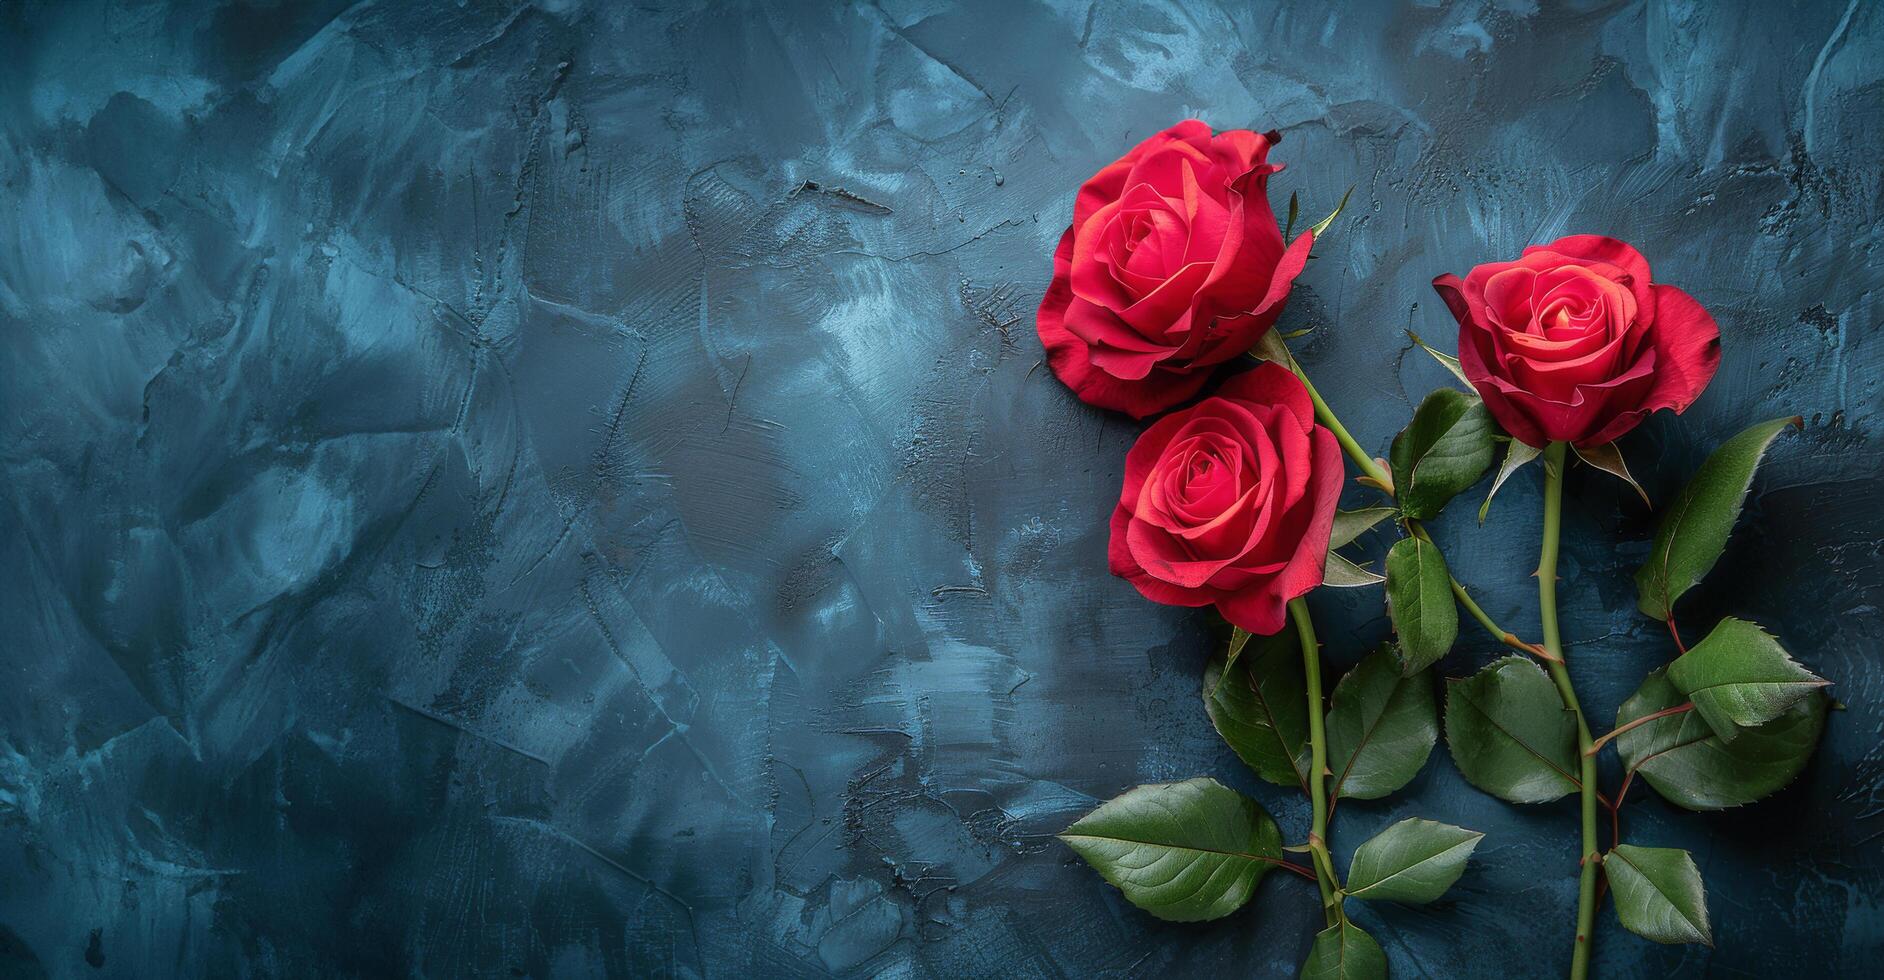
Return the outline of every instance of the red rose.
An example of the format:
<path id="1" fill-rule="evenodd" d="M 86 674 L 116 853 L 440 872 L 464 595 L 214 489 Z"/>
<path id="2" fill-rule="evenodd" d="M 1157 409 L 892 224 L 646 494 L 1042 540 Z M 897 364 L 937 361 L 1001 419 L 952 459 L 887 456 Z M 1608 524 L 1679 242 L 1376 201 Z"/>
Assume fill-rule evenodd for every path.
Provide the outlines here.
<path id="1" fill-rule="evenodd" d="M 1276 634 L 1286 623 L 1285 603 L 1320 585 L 1343 473 L 1340 445 L 1332 433 L 1314 423 L 1313 406 L 1303 385 L 1284 367 L 1268 363 L 1225 381 L 1216 395 L 1154 423 L 1128 453 L 1123 491 L 1110 523 L 1109 565 L 1154 602 L 1183 606 L 1215 605 L 1227 620 L 1255 634 Z"/>
<path id="2" fill-rule="evenodd" d="M 1652 283 L 1647 260 L 1629 244 L 1599 235 L 1577 235 L 1526 249 L 1518 261 L 1477 265 L 1463 281 L 1452 275 L 1439 276 L 1433 284 L 1460 323 L 1459 360 L 1493 417 L 1514 437 L 1537 448 L 1561 439 L 1582 446 L 1601 445 L 1624 435 L 1656 409 L 1671 408 L 1679 414 L 1699 396 L 1716 371 L 1720 359 L 1718 326 L 1700 304 L 1679 288 Z"/>
<path id="3" fill-rule="evenodd" d="M 1206 124 L 1190 119 L 1150 138 L 1088 180 L 1077 194 L 1072 224 L 1063 235 L 1055 255 L 1054 276 L 1038 312 L 1037 327 L 1053 371 L 1085 402 L 1144 418 L 1196 395 L 1207 379 L 1210 367 L 1245 353 L 1279 316 L 1293 281 L 1305 264 L 1313 239 L 1305 232 L 1286 248 L 1266 197 L 1267 176 L 1283 168 L 1266 162 L 1266 153 L 1280 135 L 1234 130 L 1214 135 Z"/>

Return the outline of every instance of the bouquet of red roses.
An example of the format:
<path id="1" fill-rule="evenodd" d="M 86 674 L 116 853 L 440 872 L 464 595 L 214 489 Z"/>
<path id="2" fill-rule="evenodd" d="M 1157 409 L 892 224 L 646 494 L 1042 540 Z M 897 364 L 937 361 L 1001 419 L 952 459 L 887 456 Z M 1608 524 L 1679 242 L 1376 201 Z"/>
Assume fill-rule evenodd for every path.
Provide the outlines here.
<path id="1" fill-rule="evenodd" d="M 1109 567 L 1155 603 L 1216 608 L 1230 632 L 1202 677 L 1202 701 L 1217 731 L 1259 778 L 1308 795 L 1313 824 L 1292 844 L 1260 804 L 1208 777 L 1132 788 L 1069 826 L 1060 837 L 1140 909 L 1176 921 L 1218 918 L 1241 907 L 1272 868 L 1316 881 L 1325 924 L 1301 970 L 1304 977 L 1385 976 L 1382 948 L 1346 916 L 1346 901 L 1421 903 L 1437 900 L 1460 876 L 1483 834 L 1430 820 L 1404 819 L 1353 850 L 1341 875 L 1330 844 L 1330 820 L 1341 799 L 1380 799 L 1404 787 L 1424 765 L 1443 728 L 1453 762 L 1472 785 L 1513 804 L 1579 797 L 1581 844 L 1571 973 L 1586 976 L 1596 908 L 1606 888 L 1622 926 L 1659 943 L 1711 942 L 1703 882 L 1688 852 L 1624 842 L 1618 810 L 1637 776 L 1673 804 L 1697 811 L 1744 805 L 1776 791 L 1798 775 L 1817 744 L 1829 702 L 1826 685 L 1755 623 L 1729 617 L 1687 647 L 1673 606 L 1720 558 L 1764 451 L 1797 417 L 1759 422 L 1719 446 L 1662 514 L 1648 558 L 1636 576 L 1639 611 L 1666 625 L 1676 656 L 1620 705 L 1609 732 L 1595 736 L 1575 692 L 1557 621 L 1557 560 L 1563 487 L 1572 459 L 1635 485 L 1615 441 L 1660 408 L 1682 412 L 1706 387 L 1720 363 L 1720 330 L 1702 305 L 1678 287 L 1654 281 L 1648 260 L 1632 245 L 1599 235 L 1573 235 L 1432 283 L 1460 325 L 1456 358 L 1411 337 L 1459 380 L 1424 397 L 1382 460 L 1365 452 L 1318 393 L 1276 327 L 1293 283 L 1338 212 L 1292 238 L 1295 202 L 1281 228 L 1266 196 L 1278 134 L 1213 130 L 1192 119 L 1149 138 L 1081 185 L 1036 322 L 1051 370 L 1086 403 L 1152 421 L 1129 452 L 1110 530 Z M 1477 518 L 1516 470 L 1543 460 L 1538 643 L 1496 624 L 1452 573 L 1423 524 L 1495 469 Z M 1304 595 L 1319 587 L 1382 587 L 1395 638 L 1324 692 L 1319 646 Z M 1433 668 L 1457 640 L 1460 608 L 1512 652 L 1437 693 Z M 1398 531 L 1378 573 L 1337 551 L 1377 526 Z M 1340 512 L 1346 455 L 1381 504 Z M 1599 788 L 1595 756 L 1607 746 L 1619 753 L 1625 778 L 1609 795 Z"/>

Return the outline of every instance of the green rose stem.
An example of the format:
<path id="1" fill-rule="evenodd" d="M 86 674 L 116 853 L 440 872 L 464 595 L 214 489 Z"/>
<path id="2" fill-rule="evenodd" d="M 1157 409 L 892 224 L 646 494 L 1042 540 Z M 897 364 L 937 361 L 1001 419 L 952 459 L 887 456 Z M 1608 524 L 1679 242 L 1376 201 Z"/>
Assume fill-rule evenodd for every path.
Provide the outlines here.
<path id="1" fill-rule="evenodd" d="M 1594 756 L 1602 747 L 1628 731 L 1654 721 L 1694 710 L 1693 702 L 1685 703 L 1650 713 L 1617 727 L 1605 735 L 1594 740 L 1583 752 L 1586 757 Z M 1611 813 L 1611 848 L 1622 843 L 1619 810 L 1632 785 L 1636 770 L 1631 768 L 1626 770 L 1623 780 L 1613 800 L 1603 800 L 1599 793 L 1599 799 Z"/>
<path id="2" fill-rule="evenodd" d="M 1326 844 L 1328 810 L 1324 778 L 1327 770 L 1324 712 L 1318 645 L 1309 611 L 1303 598 L 1289 601 L 1289 609 L 1301 643 L 1306 682 L 1311 753 L 1308 788 L 1312 806 L 1312 828 L 1308 844 L 1314 863 L 1327 926 L 1333 926 L 1344 916 L 1337 897 L 1338 883 Z"/>
<path id="3" fill-rule="evenodd" d="M 1312 401 L 1317 421 L 1332 432 L 1341 446 L 1373 484 L 1391 496 L 1393 492 L 1391 474 L 1364 451 L 1327 404 L 1296 360 L 1291 356 L 1287 365 L 1303 384 Z M 1556 656 L 1544 648 L 1526 642 L 1497 624 L 1473 599 L 1465 588 L 1456 578 L 1449 575 L 1450 589 L 1460 605 L 1496 639 L 1504 645 L 1547 661 Z M 1405 519 L 1409 532 L 1430 544 L 1432 540 L 1417 520 Z"/>
<path id="4" fill-rule="evenodd" d="M 1493 636 L 1506 645 L 1519 651 L 1532 654 L 1546 661 L 1556 660 L 1556 655 L 1547 649 L 1524 641 L 1500 626 L 1476 603 L 1461 583 L 1449 575 L 1450 588 L 1457 601 Z M 1435 544 L 1418 520 L 1407 519 L 1407 523 L 1410 533 L 1430 544 Z"/>
<path id="5" fill-rule="evenodd" d="M 1575 980 L 1587 977 L 1595 906 L 1597 866 L 1600 860 L 1597 838 L 1597 796 L 1596 765 L 1591 734 L 1575 694 L 1563 655 L 1556 604 L 1556 577 L 1566 443 L 1555 440 L 1543 452 L 1545 468 L 1542 540 L 1537 574 L 1544 645 L 1554 658 L 1545 664 L 1560 693 L 1564 706 L 1576 715 L 1580 762 L 1580 789 L 1582 848 L 1575 943 L 1570 976 Z"/>
<path id="6" fill-rule="evenodd" d="M 1554 442 L 1543 452 L 1546 469 L 1543 537 L 1538 574 L 1544 645 L 1527 644 L 1492 620 L 1454 577 L 1449 580 L 1454 597 L 1489 632 L 1503 644 L 1543 659 L 1566 707 L 1576 715 L 1581 760 L 1579 786 L 1581 801 L 1582 847 L 1576 944 L 1573 953 L 1571 977 L 1576 980 L 1587 977 L 1595 904 L 1596 872 L 1599 859 L 1596 810 L 1598 800 L 1593 741 L 1564 662 L 1557 620 L 1555 572 L 1561 521 L 1562 479 L 1565 466 L 1566 443 Z M 1296 360 L 1290 355 L 1287 364 L 1308 392 L 1318 421 L 1333 433 L 1344 450 L 1372 482 L 1389 495 L 1393 494 L 1391 474 L 1364 451 L 1335 415 Z M 1418 521 L 1406 519 L 1408 532 L 1432 542 Z M 1311 697 L 1319 701 L 1319 676 L 1310 669 Z M 1613 824 L 1617 820 L 1621 798 L 1609 804 Z M 1317 805 L 1317 838 L 1323 825 L 1321 807 Z M 1319 774 L 1314 786 L 1317 803 L 1321 796 Z M 1317 718 L 1310 733 L 1318 739 L 1320 726 Z M 1298 617 L 1298 625 L 1306 620 L 1306 609 Z"/>

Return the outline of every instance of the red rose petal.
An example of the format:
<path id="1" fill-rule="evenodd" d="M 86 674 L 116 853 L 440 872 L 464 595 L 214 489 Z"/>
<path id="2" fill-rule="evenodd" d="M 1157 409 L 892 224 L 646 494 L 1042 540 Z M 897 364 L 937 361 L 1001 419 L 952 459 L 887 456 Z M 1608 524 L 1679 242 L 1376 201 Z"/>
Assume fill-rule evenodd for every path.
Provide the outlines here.
<path id="1" fill-rule="evenodd" d="M 1313 427 L 1314 409 L 1306 388 L 1289 369 L 1273 362 L 1265 361 L 1253 369 L 1230 377 L 1219 386 L 1216 397 L 1286 408 L 1302 431 L 1306 433 Z"/>
<path id="2" fill-rule="evenodd" d="M 1131 519 L 1129 512 L 1120 507 L 1115 509 L 1110 522 L 1111 532 L 1108 549 L 1108 563 L 1112 574 L 1127 580 L 1147 598 L 1161 604 L 1188 607 L 1197 607 L 1211 604 L 1215 597 L 1208 592 L 1181 588 L 1151 577 L 1132 559 L 1127 542 L 1127 529 Z"/>
<path id="3" fill-rule="evenodd" d="M 1140 420 L 1163 411 L 1194 396 L 1208 380 L 1207 372 L 1177 373 L 1158 370 L 1142 381 L 1123 381 L 1091 365 L 1089 345 L 1065 328 L 1065 313 L 1073 298 L 1068 277 L 1072 230 L 1068 229 L 1056 255 L 1056 275 L 1043 296 L 1035 324 L 1051 370 L 1081 401 L 1102 408 L 1120 411 Z"/>
<path id="4" fill-rule="evenodd" d="M 1680 413 L 1695 401 L 1710 382 L 1718 369 L 1721 354 L 1719 328 L 1712 316 L 1685 291 L 1672 286 L 1657 284 L 1654 288 L 1656 307 L 1653 341 L 1660 364 L 1655 387 L 1648 400 L 1650 409 L 1670 408 Z"/>
<path id="5" fill-rule="evenodd" d="M 1275 321 L 1313 242 L 1306 236 L 1285 247 L 1266 196 L 1267 176 L 1282 169 L 1265 158 L 1276 137 L 1237 130 L 1213 134 L 1207 125 L 1190 119 L 1149 138 L 1085 182 L 1074 202 L 1074 223 L 1056 251 L 1054 280 L 1043 297 L 1037 327 L 1054 373 L 1085 402 L 1143 417 L 1193 397 L 1206 381 L 1207 368 L 1240 356 Z"/>

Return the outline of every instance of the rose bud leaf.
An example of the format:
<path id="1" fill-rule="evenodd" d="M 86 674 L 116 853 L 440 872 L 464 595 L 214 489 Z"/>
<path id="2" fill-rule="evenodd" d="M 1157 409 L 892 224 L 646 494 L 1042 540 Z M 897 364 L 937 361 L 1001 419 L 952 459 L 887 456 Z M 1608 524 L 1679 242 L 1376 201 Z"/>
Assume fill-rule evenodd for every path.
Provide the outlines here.
<path id="1" fill-rule="evenodd" d="M 1232 626 L 1231 636 L 1226 646 L 1226 652 L 1221 667 L 1222 676 L 1228 676 L 1254 635 L 1240 627 Z M 1206 691 L 1207 700 L 1214 692 L 1214 686 L 1207 686 Z"/>
<path id="2" fill-rule="evenodd" d="M 1815 694 L 1830 683 L 1793 660 L 1773 637 L 1755 624 L 1731 617 L 1724 619 L 1706 637 L 1669 665 L 1666 676 L 1695 706 L 1695 710 L 1722 740 L 1733 741 L 1742 729 L 1771 722 L 1797 702 Z"/>
<path id="3" fill-rule="evenodd" d="M 1377 941 L 1344 916 L 1336 925 L 1330 926 L 1317 935 L 1300 972 L 1300 980 L 1384 980 L 1388 975 L 1388 965 L 1384 952 Z"/>
<path id="4" fill-rule="evenodd" d="M 1280 830 L 1261 805 L 1210 778 L 1193 778 L 1182 782 L 1142 785 L 1110 800 L 1063 831 L 1059 837 L 1139 908 L 1168 921 L 1199 921 L 1223 917 L 1244 905 L 1263 876 L 1282 860 Z"/>
<path id="5" fill-rule="evenodd" d="M 1464 371 L 1460 361 L 1457 357 L 1439 351 L 1429 346 L 1417 332 L 1407 328 L 1406 332 L 1412 342 L 1422 349 L 1463 384 L 1470 388 L 1471 384 Z"/>
<path id="6" fill-rule="evenodd" d="M 1349 896 L 1357 899 L 1422 904 L 1438 900 L 1462 875 L 1470 856 L 1484 834 L 1431 820 L 1410 818 L 1394 824 L 1359 846 L 1352 859 L 1344 888 Z"/>
<path id="7" fill-rule="evenodd" d="M 1412 780 L 1423 767 L 1438 737 L 1437 706 L 1429 671 L 1403 677 L 1389 652 L 1383 649 L 1362 659 L 1335 687 L 1326 719 L 1331 798 L 1379 799 L 1396 791 Z"/>
<path id="8" fill-rule="evenodd" d="M 1380 491 L 1390 497 L 1393 496 L 1393 486 L 1389 483 L 1384 483 L 1369 476 L 1363 475 L 1355 477 L 1355 482 L 1361 485 L 1367 486 Z"/>
<path id="9" fill-rule="evenodd" d="M 1802 426 L 1802 420 L 1795 416 L 1758 423 L 1727 440 L 1707 458 L 1672 505 L 1662 515 L 1649 558 L 1636 575 L 1639 611 L 1658 620 L 1670 620 L 1675 602 L 1710 571 L 1719 559 L 1741 510 L 1762 456 L 1776 436 L 1788 425 Z"/>
<path id="10" fill-rule="evenodd" d="M 1788 785 L 1804 769 L 1821 736 L 1829 699 L 1816 692 L 1792 704 L 1775 719 L 1760 726 L 1744 729 L 1730 742 L 1720 739 L 1697 712 L 1690 711 L 1659 717 L 1623 732 L 1616 740 L 1618 754 L 1627 770 L 1641 775 L 1657 793 L 1675 805 L 1694 811 L 1720 810 L 1757 801 Z M 1688 697 L 1667 679 L 1665 667 L 1652 672 L 1618 711 L 1616 728 L 1688 702 Z"/>
<path id="11" fill-rule="evenodd" d="M 1362 534 L 1398 512 L 1390 507 L 1372 507 L 1346 511 L 1337 510 L 1334 516 L 1329 547 L 1325 561 L 1323 585 L 1338 588 L 1365 587 L 1384 582 L 1386 577 L 1340 555 L 1334 550 L 1352 543 Z"/>
<path id="12" fill-rule="evenodd" d="M 1507 453 L 1478 513 L 1478 520 L 1481 525 L 1485 522 L 1491 502 L 1497 492 L 1513 473 L 1542 454 L 1543 450 L 1529 445 L 1515 438 L 1510 438 Z"/>
<path id="13" fill-rule="evenodd" d="M 1631 474 L 1616 443 L 1611 442 L 1589 447 L 1577 447 L 1573 445 L 1572 449 L 1583 462 L 1621 479 L 1637 492 L 1645 506 L 1652 508 L 1652 504 L 1647 494 Z"/>
<path id="14" fill-rule="evenodd" d="M 1334 588 L 1351 588 L 1372 586 L 1385 581 L 1386 577 L 1352 561 L 1331 550 L 1326 553 L 1322 585 Z"/>
<path id="15" fill-rule="evenodd" d="M 1575 716 L 1564 708 L 1560 695 L 1542 668 L 1527 658 L 1514 655 L 1496 660 L 1468 679 L 1448 681 L 1445 715 L 1447 742 L 1458 770 L 1477 788 L 1512 803 L 1540 803 L 1553 801 L 1580 788 L 1573 774 L 1578 771 Z"/>
<path id="16" fill-rule="evenodd" d="M 1409 518 L 1421 520 L 1437 516 L 1448 500 L 1480 480 L 1493 461 L 1495 426 L 1480 399 L 1453 389 L 1439 388 L 1430 393 L 1417 408 L 1410 424 L 1397 435 L 1390 448 L 1391 473 L 1402 512 Z"/>
<path id="17" fill-rule="evenodd" d="M 1712 946 L 1703 880 L 1688 851 L 1623 844 L 1615 846 L 1603 859 L 1604 872 L 1614 896 L 1618 919 L 1625 928 L 1651 941 L 1664 944 L 1700 943 Z"/>
<path id="18" fill-rule="evenodd" d="M 1230 660 L 1227 653 L 1213 657 L 1204 670 L 1203 692 L 1206 711 L 1217 732 L 1243 762 L 1263 780 L 1281 786 L 1305 787 L 1310 757 L 1305 675 L 1297 639 L 1289 632 L 1265 637 L 1242 633 L 1251 639 L 1243 655 Z"/>
<path id="19" fill-rule="evenodd" d="M 1348 511 L 1336 510 L 1331 533 L 1330 549 L 1342 547 L 1355 541 L 1362 534 L 1395 514 L 1395 509 L 1388 507 L 1369 507 Z"/>
<path id="20" fill-rule="evenodd" d="M 1402 673 L 1410 675 L 1431 665 L 1449 652 L 1458 635 L 1458 613 L 1450 590 L 1451 578 L 1442 554 L 1433 542 L 1417 537 L 1407 537 L 1395 542 L 1385 560 L 1387 606 L 1398 640 L 1394 648 Z"/>
<path id="21" fill-rule="evenodd" d="M 1272 362 L 1294 371 L 1294 361 L 1279 330 L 1270 329 L 1263 332 L 1249 352 L 1251 356 L 1260 361 Z"/>

